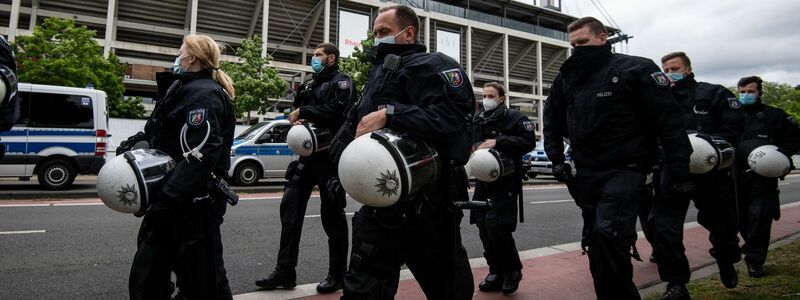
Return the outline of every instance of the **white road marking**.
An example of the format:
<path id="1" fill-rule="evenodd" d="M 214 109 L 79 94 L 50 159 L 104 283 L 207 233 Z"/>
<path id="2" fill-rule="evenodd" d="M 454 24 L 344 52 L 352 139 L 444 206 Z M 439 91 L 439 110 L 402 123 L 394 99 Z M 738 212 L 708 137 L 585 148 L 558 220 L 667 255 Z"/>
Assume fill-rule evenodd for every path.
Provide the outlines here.
<path id="1" fill-rule="evenodd" d="M 554 200 L 542 201 L 528 202 L 531 204 L 544 204 L 557 203 L 570 202 L 574 202 L 574 200 L 570 199 L 566 199 L 568 200 Z"/>
<path id="2" fill-rule="evenodd" d="M 44 233 L 47 231 L 45 230 L 28 230 L 26 231 L 0 231 L 0 235 L 21 234 L 40 233 Z"/>
<path id="3" fill-rule="evenodd" d="M 303 217 L 307 218 L 314 218 L 321 217 L 321 215 L 307 215 Z M 349 216 L 354 215 L 354 213 L 346 213 L 345 215 Z"/>

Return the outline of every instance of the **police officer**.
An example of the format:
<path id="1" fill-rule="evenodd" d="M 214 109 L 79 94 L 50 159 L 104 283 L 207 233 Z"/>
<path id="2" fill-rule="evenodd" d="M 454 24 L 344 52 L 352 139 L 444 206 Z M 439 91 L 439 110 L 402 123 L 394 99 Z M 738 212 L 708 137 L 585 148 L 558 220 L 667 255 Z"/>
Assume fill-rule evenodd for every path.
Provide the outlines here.
<path id="1" fill-rule="evenodd" d="M 209 36 L 190 35 L 185 37 L 173 68 L 177 77 L 158 104 L 148 121 L 145 131 L 126 141 L 126 146 L 134 144 L 140 139 L 148 140 L 151 147 L 163 151 L 172 157 L 178 165 L 161 181 L 160 189 L 150 191 L 151 199 L 139 232 L 138 248 L 132 263 L 129 283 L 130 299 L 170 299 L 173 290 L 170 281 L 171 272 L 175 273 L 179 290 L 178 299 L 232 299 L 223 261 L 220 229 L 227 202 L 209 195 L 208 183 L 213 173 L 220 178 L 226 175 L 230 164 L 229 157 L 235 124 L 233 102 L 234 91 L 231 79 L 219 69 L 220 48 Z"/>
<path id="2" fill-rule="evenodd" d="M 522 277 L 521 271 L 522 266 L 512 233 L 515 231 L 517 222 L 517 198 L 521 192 L 522 166 L 521 157 L 535 148 L 536 141 L 533 123 L 519 111 L 508 109 L 505 104 L 505 88 L 495 81 L 484 85 L 482 102 L 484 110 L 473 120 L 473 149 L 496 149 L 513 160 L 515 169 L 513 173 L 501 177 L 491 183 L 477 181 L 473 201 L 492 201 L 492 207 L 487 210 L 471 210 L 470 222 L 477 225 L 480 238 L 484 247 L 484 255 L 490 268 L 489 273 L 479 287 L 480 291 L 501 291 L 505 294 L 511 294 L 517 289 Z"/>
<path id="3" fill-rule="evenodd" d="M 777 220 L 780 216 L 780 208 L 778 184 L 778 179 L 765 177 L 753 172 L 745 162 L 740 170 L 739 183 L 739 199 L 740 219 L 739 230 L 745 242 L 742 248 L 750 277 L 761 277 L 767 275 L 762 266 L 766 260 L 770 237 L 771 226 L 773 219 Z M 778 146 L 778 152 L 790 157 L 800 150 L 800 129 L 793 118 L 782 110 L 762 103 L 761 98 L 763 94 L 761 78 L 754 76 L 741 78 L 738 83 L 739 99 L 746 113 L 746 121 L 744 131 L 740 140 L 740 146 L 753 142 Z M 750 153 L 737 153 L 744 156 Z"/>
<path id="4" fill-rule="evenodd" d="M 318 293 L 331 293 L 341 289 L 343 276 L 346 269 L 348 245 L 348 229 L 344 210 L 346 203 L 344 191 L 340 189 L 329 192 L 326 185 L 334 174 L 328 151 L 324 150 L 312 154 L 292 163 L 287 171 L 287 181 L 280 207 L 281 224 L 282 228 L 276 268 L 268 277 L 256 281 L 256 285 L 265 289 L 274 289 L 279 288 L 290 289 L 296 286 L 296 268 L 299 252 L 299 246 L 307 204 L 314 186 L 320 187 L 322 225 L 328 237 L 329 255 L 328 276 L 317 285 Z M 354 96 L 354 87 L 349 76 L 340 72 L 338 67 L 339 51 L 335 45 L 327 43 L 317 45 L 311 63 L 314 74 L 313 79 L 300 86 L 293 106 L 297 108 L 289 114 L 290 123 L 299 124 L 306 121 L 313 122 L 316 128 L 324 130 L 336 130 L 343 124 L 344 110 L 351 103 Z"/>
<path id="5" fill-rule="evenodd" d="M 671 80 L 672 93 L 682 110 L 686 129 L 702 134 L 720 137 L 733 144 L 737 141 L 741 133 L 745 114 L 735 96 L 723 86 L 696 81 L 692 72 L 690 59 L 682 51 L 668 54 L 662 58 L 662 68 Z M 730 170 L 722 169 L 699 175 L 694 174 L 690 177 L 696 188 L 696 195 L 693 199 L 698 212 L 697 221 L 710 232 L 709 240 L 713 246 L 709 253 L 716 259 L 720 272 L 720 278 L 725 287 L 732 288 L 738 284 L 738 276 L 733 264 L 740 260 L 740 252 L 738 242 L 734 192 L 734 188 Z M 655 231 L 655 244 L 654 249 L 661 279 L 669 283 L 663 299 L 682 299 L 690 297 L 685 286 L 690 278 L 690 271 L 683 244 L 683 225 L 688 208 L 690 198 L 683 195 L 664 195 L 654 205 L 651 217 Z M 676 180 L 665 176 L 661 180 Z"/>
<path id="6" fill-rule="evenodd" d="M 677 180 L 672 188 L 676 191 L 685 192 L 692 188 L 688 178 L 688 159 L 690 150 L 679 109 L 670 95 L 668 79 L 652 61 L 644 58 L 612 53 L 604 25 L 595 18 L 585 17 L 569 24 L 570 42 L 574 47 L 573 55 L 563 64 L 555 80 L 544 109 L 544 133 L 545 149 L 554 166 L 552 171 L 559 181 L 575 180 L 567 185 L 575 187 L 585 224 L 585 240 L 597 299 L 640 299 L 639 293 L 632 279 L 631 249 L 637 238 L 635 226 L 639 204 L 643 195 L 646 173 L 650 171 L 656 152 L 656 139 L 664 145 L 670 165 L 669 171 Z M 572 148 L 572 156 L 577 172 L 573 180 L 570 166 L 564 163 L 563 137 L 569 137 Z"/>
<path id="7" fill-rule="evenodd" d="M 0 36 L 0 132 L 9 131 L 19 117 L 20 111 L 20 100 L 17 94 L 17 69 L 15 57 L 11 47 L 4 37 Z M 6 151 L 6 144 L 0 144 L 0 159 L 1 161 Z"/>
<path id="8" fill-rule="evenodd" d="M 419 195 L 385 208 L 362 206 L 353 218 L 353 246 L 349 269 L 345 276 L 342 299 L 393 299 L 398 287 L 400 267 L 405 263 L 414 275 L 428 299 L 471 299 L 473 291 L 472 275 L 466 252 L 461 242 L 459 226 L 463 214 L 452 206 L 452 200 L 467 201 L 466 176 L 462 167 L 466 161 L 470 150 L 469 133 L 464 129 L 474 109 L 474 97 L 471 84 L 460 65 L 452 59 L 440 53 L 426 53 L 426 47 L 417 43 L 419 20 L 415 12 L 405 5 L 382 7 L 372 26 L 376 45 L 370 54 L 374 65 L 369 71 L 367 84 L 360 100 L 352 109 L 333 146 L 332 155 L 340 156 L 346 144 L 355 137 L 383 128 L 389 128 L 428 142 L 436 148 L 443 166 L 440 176 Z M 456 178 L 464 178 L 457 185 L 451 186 Z"/>

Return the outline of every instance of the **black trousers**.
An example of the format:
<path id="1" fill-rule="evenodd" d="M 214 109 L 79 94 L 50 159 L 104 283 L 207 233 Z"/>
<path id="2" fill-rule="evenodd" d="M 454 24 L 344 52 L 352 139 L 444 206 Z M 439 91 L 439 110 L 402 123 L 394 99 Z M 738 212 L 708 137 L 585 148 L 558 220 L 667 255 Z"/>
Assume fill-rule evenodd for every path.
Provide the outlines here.
<path id="1" fill-rule="evenodd" d="M 410 202 L 397 204 L 387 208 L 375 208 L 363 205 L 353 218 L 353 248 L 349 269 L 345 276 L 342 299 L 393 299 L 398 287 L 400 267 L 405 264 L 413 274 L 428 299 L 471 299 L 473 292 L 473 279 L 466 251 L 461 241 L 459 225 L 463 216 L 460 210 L 450 208 L 443 204 L 441 198 L 432 194 L 421 196 Z"/>
<path id="2" fill-rule="evenodd" d="M 639 222 L 646 239 L 653 247 L 654 245 L 653 231 L 652 225 L 649 221 L 649 217 L 654 205 L 655 199 L 655 193 L 653 184 L 647 184 L 644 189 L 638 212 Z"/>
<path id="3" fill-rule="evenodd" d="M 129 281 L 130 299 L 170 299 L 174 289 L 171 283 L 171 273 L 175 272 L 180 295 L 185 299 L 232 299 L 222 256 L 222 245 L 220 227 L 227 203 L 223 201 L 216 201 L 212 203 L 200 204 L 187 204 L 161 211 L 147 213 L 142 222 L 138 238 L 138 247 L 132 264 Z"/>
<path id="4" fill-rule="evenodd" d="M 503 274 L 521 270 L 522 266 L 512 233 L 516 230 L 518 211 L 517 197 L 519 192 L 519 180 L 515 173 L 504 177 L 493 183 L 486 183 L 477 181 L 473 200 L 478 201 L 485 201 L 490 198 L 494 206 L 487 210 L 471 210 L 470 215 L 470 223 L 476 224 L 479 230 L 479 236 L 484 248 L 484 256 L 492 274 Z"/>
<path id="5" fill-rule="evenodd" d="M 737 234 L 737 221 L 733 182 L 727 170 L 722 170 L 700 175 L 691 175 L 697 193 L 693 200 L 698 211 L 697 222 L 709 231 L 709 237 L 712 247 L 709 252 L 720 265 L 737 263 L 741 258 Z M 691 275 L 688 260 L 685 255 L 685 248 L 683 244 L 683 231 L 685 219 L 688 210 L 690 199 L 670 195 L 668 191 L 670 183 L 667 172 L 662 172 L 661 187 L 650 217 L 651 226 L 654 230 L 655 251 L 660 278 L 666 282 L 688 283 Z"/>
<path id="6" fill-rule="evenodd" d="M 588 233 L 588 253 L 595 291 L 598 299 L 641 299 L 638 290 L 632 280 L 633 274 L 630 251 L 637 238 L 636 223 L 639 206 L 644 189 L 645 175 L 643 171 L 622 168 L 594 169 L 581 167 L 577 171 L 577 183 L 579 187 L 580 201 L 585 223 L 592 225 Z"/>
<path id="7" fill-rule="evenodd" d="M 324 231 L 328 237 L 329 255 L 329 274 L 337 278 L 341 278 L 345 271 L 347 263 L 348 239 L 348 231 L 347 222 L 344 210 L 346 203 L 344 192 L 334 195 L 329 194 L 327 188 L 327 182 L 331 175 L 326 151 L 300 160 L 301 165 L 286 185 L 280 207 L 281 227 L 281 234 L 277 262 L 277 270 L 294 270 L 298 260 L 300 239 L 307 206 L 314 185 L 319 187 L 321 202 L 321 219 Z"/>
<path id="8" fill-rule="evenodd" d="M 761 266 L 765 263 L 769 246 L 772 221 L 780 218 L 780 208 L 778 184 L 778 180 L 774 178 L 768 178 L 758 175 L 753 172 L 748 172 L 740 176 L 739 195 L 739 201 L 740 217 L 739 230 L 745 242 L 742 247 L 742 251 L 745 256 L 745 260 L 749 263 Z"/>

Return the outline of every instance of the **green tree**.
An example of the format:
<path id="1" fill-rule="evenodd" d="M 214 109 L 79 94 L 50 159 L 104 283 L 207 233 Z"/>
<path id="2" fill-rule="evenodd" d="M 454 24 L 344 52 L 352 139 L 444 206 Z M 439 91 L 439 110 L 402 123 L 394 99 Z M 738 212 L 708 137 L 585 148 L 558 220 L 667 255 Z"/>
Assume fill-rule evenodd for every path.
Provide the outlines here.
<path id="1" fill-rule="evenodd" d="M 19 36 L 13 45 L 18 63 L 20 81 L 34 83 L 75 87 L 85 87 L 90 84 L 96 88 L 106 92 L 109 111 L 111 117 L 131 117 L 142 118 L 144 109 L 140 102 L 125 102 L 122 97 L 124 91 L 123 78 L 125 67 L 115 54 L 111 53 L 108 58 L 104 57 L 102 47 L 93 39 L 96 33 L 85 26 L 77 26 L 73 20 L 51 17 L 44 20 L 43 24 L 34 28 L 31 36 Z M 136 115 L 125 114 L 126 111 L 131 112 L 143 112 Z M 133 105 L 135 109 L 127 109 Z"/>
<path id="2" fill-rule="evenodd" d="M 372 64 L 369 58 L 369 52 L 372 48 L 374 44 L 374 35 L 370 32 L 367 39 L 363 40 L 362 43 L 363 49 L 356 47 L 354 53 L 349 57 L 340 59 L 340 71 L 347 74 L 351 77 L 359 95 L 362 92 L 367 80 L 367 75 Z"/>
<path id="3" fill-rule="evenodd" d="M 244 39 L 241 47 L 237 48 L 236 53 L 240 59 L 240 63 L 235 63 L 223 62 L 221 68 L 230 76 L 234 83 L 234 87 L 236 92 L 235 103 L 237 117 L 241 117 L 245 111 L 249 120 L 251 111 L 257 110 L 260 114 L 266 112 L 269 99 L 283 96 L 287 90 L 288 86 L 287 82 L 279 77 L 277 69 L 268 65 L 272 57 L 268 55 L 265 57 L 261 57 L 262 47 L 262 38 L 257 35 L 249 39 Z"/>
<path id="4" fill-rule="evenodd" d="M 115 106 L 116 115 L 111 117 L 126 118 L 130 118 L 134 119 L 139 118 L 145 118 L 146 111 L 142 103 L 142 96 L 136 96 L 134 97 L 126 97 L 122 100 L 115 103 L 116 107 Z"/>

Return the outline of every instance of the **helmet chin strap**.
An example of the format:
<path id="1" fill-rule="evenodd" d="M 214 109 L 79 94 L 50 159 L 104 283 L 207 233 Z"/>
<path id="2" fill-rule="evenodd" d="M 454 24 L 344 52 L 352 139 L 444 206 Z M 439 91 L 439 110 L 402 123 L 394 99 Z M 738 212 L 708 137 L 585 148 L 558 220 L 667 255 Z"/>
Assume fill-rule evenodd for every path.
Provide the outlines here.
<path id="1" fill-rule="evenodd" d="M 207 129 L 206 133 L 204 138 L 200 144 L 193 148 L 189 145 L 186 136 L 188 129 L 188 125 L 186 124 L 182 127 L 180 137 L 180 142 L 183 153 L 184 158 L 189 162 L 189 157 L 190 155 L 195 158 L 199 161 L 202 161 L 203 154 L 200 151 L 207 141 L 210 135 L 211 128 L 209 121 L 206 121 Z"/>

